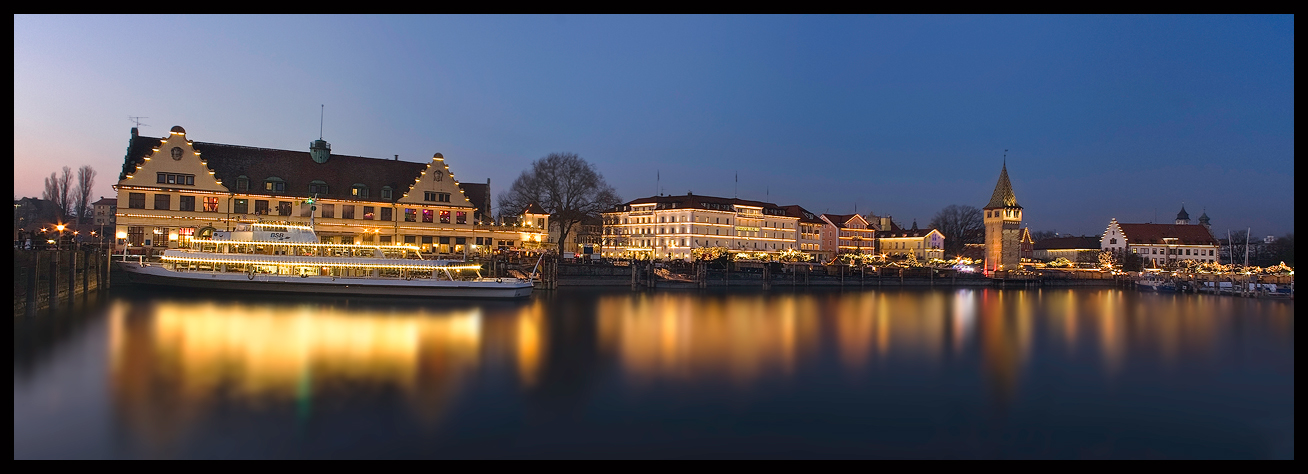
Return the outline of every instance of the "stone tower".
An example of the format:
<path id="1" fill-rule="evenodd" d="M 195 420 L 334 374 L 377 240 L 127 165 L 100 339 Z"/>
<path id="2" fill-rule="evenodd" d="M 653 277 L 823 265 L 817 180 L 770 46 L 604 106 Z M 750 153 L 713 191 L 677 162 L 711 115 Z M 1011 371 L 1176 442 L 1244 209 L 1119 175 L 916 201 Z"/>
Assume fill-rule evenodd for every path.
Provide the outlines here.
<path id="1" fill-rule="evenodd" d="M 985 241 L 985 271 L 988 275 L 997 270 L 1020 269 L 1022 207 L 1017 202 L 1006 169 L 1006 162 L 1001 169 L 1000 176 L 989 203 L 984 207 Z"/>

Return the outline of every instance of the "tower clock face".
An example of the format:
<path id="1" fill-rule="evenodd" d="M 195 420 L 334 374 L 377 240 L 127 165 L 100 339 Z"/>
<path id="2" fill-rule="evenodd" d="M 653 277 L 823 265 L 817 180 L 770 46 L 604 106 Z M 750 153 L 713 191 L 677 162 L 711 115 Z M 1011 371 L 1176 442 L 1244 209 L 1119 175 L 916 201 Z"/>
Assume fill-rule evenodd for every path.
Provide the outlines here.
<path id="1" fill-rule="evenodd" d="M 172 159 L 176 160 L 180 160 L 182 158 L 183 150 L 179 147 L 175 147 L 171 149 L 171 155 Z"/>

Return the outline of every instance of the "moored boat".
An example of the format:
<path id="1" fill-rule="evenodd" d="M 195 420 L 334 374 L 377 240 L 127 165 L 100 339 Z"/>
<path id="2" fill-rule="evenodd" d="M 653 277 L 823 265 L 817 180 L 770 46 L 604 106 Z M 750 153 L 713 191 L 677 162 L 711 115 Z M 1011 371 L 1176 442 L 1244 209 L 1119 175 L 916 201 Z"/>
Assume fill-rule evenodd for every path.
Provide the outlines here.
<path id="1" fill-rule="evenodd" d="M 533 288 L 531 279 L 481 277 L 479 265 L 456 261 L 424 259 L 417 247 L 408 245 L 321 243 L 311 227 L 297 224 L 277 223 L 256 223 L 243 226 L 232 232 L 212 232 L 212 237 L 192 240 L 190 249 L 169 249 L 156 262 L 143 260 L 117 262 L 134 283 L 190 288 L 311 294 L 422 297 L 518 298 L 529 296 Z"/>

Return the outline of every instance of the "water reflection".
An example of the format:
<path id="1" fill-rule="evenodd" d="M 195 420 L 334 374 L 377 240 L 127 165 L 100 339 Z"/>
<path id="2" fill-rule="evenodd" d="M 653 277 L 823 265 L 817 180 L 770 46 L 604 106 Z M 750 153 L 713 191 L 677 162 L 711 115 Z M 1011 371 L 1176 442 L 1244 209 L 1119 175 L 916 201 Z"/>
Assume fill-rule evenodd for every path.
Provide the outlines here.
<path id="1" fill-rule="evenodd" d="M 969 436 L 960 445 L 1023 437 L 1029 431 L 1057 439 L 1060 423 L 1076 423 L 1077 396 L 1096 400 L 1091 412 L 1133 421 L 1140 405 L 1203 417 L 1230 414 L 1206 411 L 1214 403 L 1252 397 L 1245 410 L 1293 406 L 1293 302 L 1187 295 L 1150 295 L 1114 290 L 984 290 L 894 291 L 745 294 L 588 292 L 547 294 L 519 303 L 395 304 L 380 302 L 219 298 L 119 298 L 110 306 L 100 341 L 108 341 L 106 394 L 84 394 L 108 398 L 114 420 L 144 446 L 137 455 L 174 456 L 172 449 L 231 434 L 272 430 L 264 419 L 305 430 L 313 421 L 389 417 L 382 438 L 411 436 L 411 430 L 458 426 L 448 437 L 471 429 L 490 439 L 508 434 L 494 429 L 529 430 L 518 418 L 554 428 L 595 424 L 595 406 L 632 426 L 617 437 L 639 442 L 645 430 L 665 429 L 663 413 L 679 413 L 692 431 L 721 421 L 720 409 L 694 412 L 696 401 L 717 389 L 733 398 L 796 397 L 809 400 L 859 400 L 840 409 L 840 418 L 877 420 L 890 415 L 877 407 L 893 406 L 915 420 L 938 420 L 946 413 L 961 426 L 943 427 L 931 437 Z M 739 407 L 739 422 L 793 410 L 796 419 L 823 420 L 822 403 L 759 403 L 758 413 Z M 1250 381 L 1230 378 L 1255 371 L 1283 389 L 1229 391 Z M 660 413 L 643 393 L 679 393 Z M 15 437 L 22 434 L 22 403 L 16 398 Z M 42 379 L 34 375 L 16 379 L 15 392 Z M 1112 428 L 1096 425 L 1079 429 L 1106 430 L 1102 439 L 1113 439 Z M 859 429 L 877 436 L 876 426 L 859 425 Z"/>
<path id="2" fill-rule="evenodd" d="M 539 305 L 526 305 L 489 325 L 480 306 L 442 310 L 420 307 L 362 308 L 319 303 L 290 303 L 160 299 L 149 302 L 120 300 L 109 311 L 110 385 L 117 410 L 148 441 L 162 442 L 176 437 L 207 410 L 221 411 L 217 406 L 235 403 L 253 411 L 292 407 L 301 420 L 313 414 L 315 397 L 350 396 L 355 392 L 401 392 L 421 421 L 436 422 L 483 360 L 483 332 L 507 325 L 514 328 L 513 346 L 523 381 L 530 384 L 539 368 L 543 335 L 539 325 L 543 315 Z"/>

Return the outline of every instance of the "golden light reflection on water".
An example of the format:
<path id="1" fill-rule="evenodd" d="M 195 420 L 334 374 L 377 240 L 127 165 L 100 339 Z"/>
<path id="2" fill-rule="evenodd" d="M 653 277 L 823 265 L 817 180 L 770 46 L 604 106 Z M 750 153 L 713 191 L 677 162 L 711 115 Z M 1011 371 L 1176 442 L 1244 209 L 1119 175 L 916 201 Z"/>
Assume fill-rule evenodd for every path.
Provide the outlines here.
<path id="1" fill-rule="evenodd" d="M 763 381 L 788 379 L 833 368 L 847 377 L 893 381 L 907 372 L 931 378 L 947 365 L 978 373 L 989 397 L 1004 403 L 1017 399 L 1033 361 L 1052 358 L 1082 366 L 1110 381 L 1135 365 L 1155 361 L 1162 369 L 1216 358 L 1231 340 L 1230 329 L 1244 325 L 1265 325 L 1293 346 L 1293 303 L 1191 295 L 1164 296 L 1098 289 L 1025 291 L 972 290 L 723 295 L 687 293 L 612 293 L 537 299 L 488 314 L 482 306 L 469 305 L 461 309 L 351 307 L 327 304 L 250 302 L 217 300 L 117 302 L 111 312 L 109 331 L 110 383 L 117 412 L 146 438 L 162 442 L 176 437 L 221 402 L 258 410 L 262 407 L 291 406 L 305 414 L 314 412 L 321 398 L 347 399 L 360 393 L 390 391 L 401 394 L 417 417 L 428 424 L 440 420 L 478 375 L 504 370 L 527 391 L 606 364 L 575 364 L 578 357 L 551 359 L 549 355 L 599 346 L 584 356 L 615 360 L 625 380 L 639 388 L 656 383 L 694 387 L 724 382 L 744 389 Z M 550 324 L 593 314 L 595 324 Z"/>
<path id="2" fill-rule="evenodd" d="M 316 304 L 253 303 L 211 300 L 189 301 L 160 300 L 148 303 L 117 302 L 110 310 L 109 338 L 111 387 L 118 410 L 149 441 L 164 443 L 178 435 L 214 403 L 236 403 L 251 407 L 295 406 L 302 416 L 314 409 L 314 398 L 330 392 L 346 393 L 356 389 L 397 391 L 408 397 L 413 412 L 429 422 L 437 420 L 483 360 L 484 332 L 513 333 L 507 350 L 514 352 L 522 382 L 533 384 L 543 357 L 543 314 L 539 304 L 527 305 L 488 321 L 479 308 L 440 310 L 419 308 L 365 309 Z"/>

